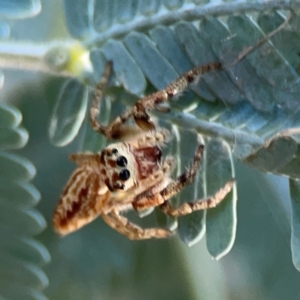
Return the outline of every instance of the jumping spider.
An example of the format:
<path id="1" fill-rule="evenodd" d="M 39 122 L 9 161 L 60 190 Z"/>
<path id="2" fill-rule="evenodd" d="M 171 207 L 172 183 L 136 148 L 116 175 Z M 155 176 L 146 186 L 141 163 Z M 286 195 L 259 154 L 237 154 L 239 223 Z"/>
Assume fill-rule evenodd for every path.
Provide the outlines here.
<path id="1" fill-rule="evenodd" d="M 193 211 L 206 209 L 217 206 L 231 190 L 233 185 L 233 180 L 226 183 L 213 197 L 183 204 L 177 208 L 173 208 L 169 200 L 176 194 L 193 181 L 198 170 L 204 149 L 204 145 L 198 145 L 192 162 L 187 171 L 176 179 L 171 179 L 171 173 L 174 167 L 174 157 L 162 158 L 161 146 L 169 140 L 169 130 L 156 128 L 147 111 L 155 109 L 157 105 L 167 101 L 177 94 L 185 90 L 189 84 L 206 72 L 215 69 L 221 69 L 221 64 L 214 63 L 194 68 L 182 75 L 165 89 L 140 99 L 132 108 L 126 111 L 106 126 L 98 122 L 99 110 L 103 90 L 107 83 L 112 69 L 112 64 L 108 63 L 105 68 L 103 77 L 95 89 L 93 102 L 90 111 L 90 121 L 93 129 L 111 139 L 121 139 L 125 141 L 111 144 L 99 153 L 86 152 L 74 154 L 70 157 L 78 166 L 72 175 L 63 192 L 54 214 L 53 222 L 55 230 L 61 235 L 65 235 L 77 230 L 99 216 L 109 225 L 120 233 L 133 240 L 156 238 L 165 238 L 171 236 L 174 232 L 161 228 L 152 228 L 144 229 L 132 223 L 120 213 L 132 208 L 139 212 L 149 208 L 158 207 L 167 215 L 178 217 L 192 213 Z M 137 125 L 124 125 L 126 121 L 133 117 Z"/>

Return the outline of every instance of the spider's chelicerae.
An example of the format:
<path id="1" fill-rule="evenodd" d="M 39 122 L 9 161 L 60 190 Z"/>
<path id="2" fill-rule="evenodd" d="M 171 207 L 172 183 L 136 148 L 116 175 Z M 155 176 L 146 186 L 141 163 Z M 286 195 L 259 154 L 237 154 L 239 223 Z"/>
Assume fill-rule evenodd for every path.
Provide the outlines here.
<path id="1" fill-rule="evenodd" d="M 212 197 L 182 204 L 181 206 L 174 208 L 169 201 L 172 197 L 193 181 L 198 170 L 202 156 L 204 145 L 198 145 L 192 162 L 187 171 L 177 178 L 172 180 L 171 175 L 174 165 L 174 157 L 162 158 L 161 146 L 169 141 L 169 132 L 165 129 L 156 128 L 147 111 L 155 109 L 157 105 L 167 101 L 177 94 L 185 90 L 189 84 L 206 72 L 215 69 L 221 69 L 221 64 L 214 63 L 194 68 L 182 75 L 165 89 L 140 99 L 135 105 L 111 122 L 107 127 L 98 122 L 99 110 L 103 90 L 108 81 L 113 64 L 107 63 L 103 77 L 95 89 L 93 102 L 90 112 L 90 120 L 93 129 L 111 139 L 120 139 L 125 141 L 111 144 L 99 153 L 84 152 L 71 155 L 71 160 L 75 162 L 78 166 L 72 175 L 63 192 L 54 214 L 53 222 L 55 230 L 61 235 L 65 235 L 77 230 L 99 216 L 115 230 L 133 240 L 155 238 L 165 238 L 171 236 L 175 232 L 161 228 L 142 228 L 132 223 L 120 213 L 132 208 L 139 212 L 149 208 L 158 207 L 168 215 L 177 217 L 189 214 L 195 211 L 215 207 L 232 190 L 233 180 L 228 182 Z M 126 121 L 133 117 L 137 125 L 125 125 Z"/>

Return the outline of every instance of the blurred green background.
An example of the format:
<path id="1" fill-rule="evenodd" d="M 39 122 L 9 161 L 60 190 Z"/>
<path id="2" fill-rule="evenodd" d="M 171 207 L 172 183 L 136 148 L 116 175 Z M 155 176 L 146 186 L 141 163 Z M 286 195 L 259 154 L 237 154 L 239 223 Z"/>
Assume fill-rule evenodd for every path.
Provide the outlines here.
<path id="1" fill-rule="evenodd" d="M 38 208 L 47 220 L 48 227 L 37 239 L 45 245 L 51 254 L 51 262 L 43 268 L 49 279 L 49 285 L 44 294 L 50 299 L 94 300 L 101 299 L 144 300 L 175 299 L 231 300 L 240 299 L 292 300 L 300 298 L 300 275 L 292 263 L 290 247 L 290 228 L 289 223 L 290 211 L 287 179 L 259 173 L 236 162 L 238 191 L 238 226 L 235 244 L 229 254 L 219 261 L 212 260 L 206 250 L 205 239 L 190 248 L 181 242 L 178 237 L 162 241 L 131 242 L 111 229 L 100 218 L 76 233 L 61 239 L 54 233 L 51 224 L 52 215 L 62 189 L 74 167 L 68 159 L 69 154 L 81 148 L 82 131 L 71 145 L 63 148 L 56 148 L 50 144 L 48 134 L 49 116 L 53 107 L 53 100 L 60 90 L 63 79 L 52 76 L 43 75 L 19 71 L 5 71 L 6 81 L 2 94 L 2 100 L 16 105 L 23 114 L 23 126 L 31 133 L 28 145 L 17 153 L 25 156 L 36 166 L 37 174 L 32 183 L 41 191 L 41 199 Z M 53 37 L 63 37 L 66 30 L 62 26 L 61 0 L 50 2 L 43 1 L 43 11 L 36 18 L 20 21 L 12 27 L 13 36 L 37 41 Z"/>

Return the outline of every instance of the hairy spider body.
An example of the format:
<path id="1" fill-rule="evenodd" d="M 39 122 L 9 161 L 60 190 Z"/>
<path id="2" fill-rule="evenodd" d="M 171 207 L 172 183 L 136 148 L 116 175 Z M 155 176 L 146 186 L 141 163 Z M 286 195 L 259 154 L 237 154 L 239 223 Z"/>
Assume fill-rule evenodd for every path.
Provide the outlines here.
<path id="1" fill-rule="evenodd" d="M 164 187 L 168 181 L 163 176 L 170 172 L 173 163 L 173 159 L 167 158 L 165 162 L 162 161 L 162 154 L 160 146 L 167 140 L 169 133 L 167 130 L 160 130 L 155 132 L 150 132 L 147 134 L 141 134 L 131 141 L 116 143 L 110 145 L 100 152 L 95 154 L 91 153 L 72 154 L 71 159 L 77 163 L 78 167 L 72 175 L 62 195 L 54 215 L 54 225 L 56 229 L 60 234 L 64 235 L 78 229 L 101 214 L 109 214 L 112 209 L 119 211 L 123 211 L 132 208 L 131 204 L 138 195 L 145 191 L 148 186 L 147 181 L 160 187 L 157 192 Z M 156 184 L 161 181 L 160 185 Z M 163 169 L 160 168 L 164 165 Z"/>
<path id="2" fill-rule="evenodd" d="M 141 211 L 158 206 L 165 213 L 171 216 L 179 216 L 188 214 L 194 211 L 213 207 L 220 203 L 231 190 L 233 185 L 233 180 L 226 183 L 213 197 L 183 204 L 177 208 L 172 207 L 169 201 L 172 197 L 193 181 L 199 168 L 204 148 L 200 143 L 197 147 L 193 161 L 187 171 L 176 179 L 171 179 L 171 174 L 174 167 L 174 157 L 162 157 L 161 147 L 169 141 L 169 131 L 165 129 L 156 129 L 147 112 L 150 109 L 154 109 L 156 105 L 166 101 L 186 88 L 187 84 L 193 81 L 198 76 L 212 69 L 220 68 L 220 64 L 217 63 L 195 68 L 182 75 L 165 89 L 139 100 L 134 107 L 115 119 L 106 127 L 98 122 L 99 107 L 103 89 L 107 83 L 111 70 L 111 64 L 108 63 L 104 72 L 104 76 L 96 88 L 90 114 L 90 118 L 93 129 L 111 139 L 115 137 L 122 138 L 130 133 L 132 137 L 123 142 L 110 144 L 105 149 L 98 153 L 85 152 L 71 155 L 71 158 L 78 166 L 72 175 L 63 192 L 54 214 L 53 222 L 55 230 L 61 235 L 65 235 L 77 230 L 101 215 L 104 221 L 114 229 L 131 239 L 165 238 L 174 235 L 172 231 L 160 228 L 154 228 L 144 229 L 132 223 L 120 213 L 130 209 Z M 130 117 L 134 118 L 137 124 L 141 129 L 123 125 Z"/>

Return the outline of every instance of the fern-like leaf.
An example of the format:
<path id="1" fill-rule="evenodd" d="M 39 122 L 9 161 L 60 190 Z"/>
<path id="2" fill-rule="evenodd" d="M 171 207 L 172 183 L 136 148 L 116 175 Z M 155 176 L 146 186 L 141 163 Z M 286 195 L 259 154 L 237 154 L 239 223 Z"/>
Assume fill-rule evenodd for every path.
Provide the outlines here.
<path id="1" fill-rule="evenodd" d="M 35 168 L 28 160 L 18 155 L 7 152 L 2 150 L 8 150 L 21 148 L 27 143 L 28 137 L 27 131 L 19 126 L 22 118 L 21 113 L 14 107 L 4 104 L 0 104 L 0 150 L 0 192 L 1 196 L 0 203 L 0 242 L 0 250 L 1 254 L 0 263 L 0 297 L 6 299 L 46 299 L 42 292 L 44 288 L 48 285 L 48 280 L 40 266 L 50 261 L 50 257 L 48 251 L 43 245 L 32 238 L 32 236 L 38 234 L 45 228 L 46 224 L 44 218 L 38 211 L 33 208 L 39 201 L 40 195 L 38 191 L 30 182 L 35 174 Z"/>

